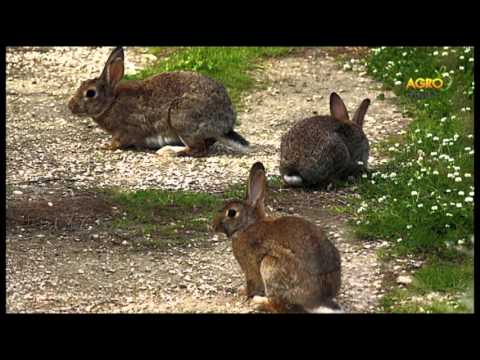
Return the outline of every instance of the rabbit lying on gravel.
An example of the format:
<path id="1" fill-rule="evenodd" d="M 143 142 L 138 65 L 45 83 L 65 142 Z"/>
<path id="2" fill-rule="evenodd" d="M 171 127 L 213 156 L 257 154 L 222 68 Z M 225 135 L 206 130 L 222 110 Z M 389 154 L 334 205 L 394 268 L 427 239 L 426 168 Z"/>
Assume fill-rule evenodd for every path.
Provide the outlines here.
<path id="1" fill-rule="evenodd" d="M 251 167 L 246 200 L 228 202 L 214 219 L 212 228 L 216 232 L 225 233 L 232 241 L 233 253 L 246 277 L 246 295 L 263 308 L 270 311 L 331 312 L 340 312 L 340 308 L 334 299 L 339 291 L 341 280 L 341 264 L 339 252 L 329 240 L 323 230 L 315 225 L 301 218 L 291 216 L 276 218 L 267 217 L 264 208 L 264 199 L 266 191 L 266 178 L 264 166 L 259 161 Z"/>
<path id="2" fill-rule="evenodd" d="M 184 71 L 162 73 L 144 80 L 121 81 L 124 74 L 124 53 L 122 47 L 113 50 L 106 63 L 100 77 L 83 82 L 68 104 L 73 114 L 92 117 L 99 126 L 112 135 L 112 142 L 108 149 L 126 148 L 132 146 L 158 149 L 166 145 L 185 145 L 184 150 L 177 153 L 178 156 L 206 156 L 209 147 L 217 141 L 242 152 L 248 149 L 249 143 L 240 135 L 233 130 L 236 114 L 225 87 L 214 80 L 197 73 Z"/>
<path id="3" fill-rule="evenodd" d="M 281 139 L 280 172 L 285 183 L 292 186 L 310 186 L 315 185 L 324 186 L 337 180 L 344 180 L 351 176 L 356 176 L 367 169 L 369 153 L 369 142 L 362 128 L 366 112 L 370 104 L 370 100 L 365 98 L 350 121 L 347 109 L 339 95 L 332 93 L 330 97 L 330 116 L 316 116 L 302 120 L 294 125 Z"/>

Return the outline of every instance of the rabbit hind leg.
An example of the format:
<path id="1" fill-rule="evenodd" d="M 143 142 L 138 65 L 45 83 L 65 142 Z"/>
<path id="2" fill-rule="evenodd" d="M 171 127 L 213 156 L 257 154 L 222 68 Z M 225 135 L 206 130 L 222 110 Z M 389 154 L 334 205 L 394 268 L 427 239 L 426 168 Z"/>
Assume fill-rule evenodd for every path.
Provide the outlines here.
<path id="1" fill-rule="evenodd" d="M 200 157 L 204 157 L 208 155 L 208 150 L 212 143 L 207 139 L 203 139 L 195 141 L 190 142 L 187 140 L 186 142 L 182 137 L 181 139 L 184 143 L 186 146 L 184 150 L 178 152 L 176 156 L 183 157 L 181 156 Z"/>

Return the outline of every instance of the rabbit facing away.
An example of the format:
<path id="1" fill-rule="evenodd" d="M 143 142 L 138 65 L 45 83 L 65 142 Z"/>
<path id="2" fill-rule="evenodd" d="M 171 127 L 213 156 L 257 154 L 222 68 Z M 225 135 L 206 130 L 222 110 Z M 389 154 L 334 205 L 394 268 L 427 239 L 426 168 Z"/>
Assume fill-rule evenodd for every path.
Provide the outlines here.
<path id="1" fill-rule="evenodd" d="M 338 180 L 344 180 L 351 176 L 356 176 L 367 170 L 369 151 L 369 142 L 362 128 L 367 110 L 370 104 L 370 99 L 364 99 L 356 111 L 351 121 L 344 103 L 338 94 L 332 92 L 330 98 L 330 116 L 316 116 L 302 120 L 295 124 L 287 133 L 282 136 L 280 153 L 280 172 L 285 183 L 291 186 L 325 186 Z"/>
<path id="2" fill-rule="evenodd" d="M 262 163 L 256 162 L 250 170 L 246 200 L 231 201 L 226 203 L 224 207 L 214 218 L 212 228 L 215 232 L 224 233 L 231 239 L 233 253 L 246 277 L 246 295 L 265 310 L 276 312 L 341 312 L 339 306 L 334 300 L 339 290 L 341 282 L 341 264 L 339 252 L 327 237 L 323 230 L 315 225 L 301 218 L 292 216 L 273 218 L 266 215 L 264 207 L 264 199 L 267 188 L 265 169 Z"/>
<path id="3" fill-rule="evenodd" d="M 122 47 L 117 47 L 111 53 L 100 76 L 83 82 L 67 105 L 73 114 L 91 117 L 104 130 L 112 135 L 112 142 L 107 148 L 112 150 L 134 146 L 158 149 L 166 145 L 186 146 L 183 150 L 177 153 L 178 156 L 206 156 L 211 145 L 218 141 L 242 153 L 248 150 L 249 142 L 233 130 L 236 118 L 236 114 L 225 87 L 213 79 L 194 72 L 184 71 L 162 73 L 143 80 L 121 81 L 124 74 L 124 52 Z"/>

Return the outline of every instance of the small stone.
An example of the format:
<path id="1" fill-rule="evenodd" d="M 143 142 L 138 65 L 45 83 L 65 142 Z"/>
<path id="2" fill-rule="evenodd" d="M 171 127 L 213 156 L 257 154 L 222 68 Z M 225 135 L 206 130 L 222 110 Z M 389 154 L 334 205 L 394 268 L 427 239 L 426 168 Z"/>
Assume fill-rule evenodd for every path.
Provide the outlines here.
<path id="1" fill-rule="evenodd" d="M 12 192 L 14 193 L 12 194 L 17 195 L 23 195 L 23 192 L 18 190 L 16 190 Z"/>
<path id="2" fill-rule="evenodd" d="M 410 276 L 404 275 L 400 275 L 402 276 L 398 276 L 396 281 L 398 282 L 396 283 L 407 285 L 412 283 L 412 278 Z"/>

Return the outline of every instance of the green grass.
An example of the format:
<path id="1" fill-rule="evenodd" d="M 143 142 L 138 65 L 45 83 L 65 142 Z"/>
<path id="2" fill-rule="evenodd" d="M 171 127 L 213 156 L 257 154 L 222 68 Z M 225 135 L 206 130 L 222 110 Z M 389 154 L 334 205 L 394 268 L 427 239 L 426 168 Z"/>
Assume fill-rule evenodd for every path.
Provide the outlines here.
<path id="1" fill-rule="evenodd" d="M 293 48 L 281 47 L 185 47 L 181 48 L 167 49 L 168 57 L 160 57 L 159 61 L 152 66 L 144 69 L 133 75 L 124 77 L 127 79 L 143 79 L 159 73 L 182 70 L 189 70 L 198 72 L 213 78 L 220 82 L 226 87 L 235 106 L 238 107 L 240 98 L 242 93 L 252 88 L 256 85 L 255 79 L 251 76 L 251 71 L 261 67 L 261 61 L 266 58 L 283 56 L 292 52 Z M 151 48 L 153 54 L 161 56 L 166 52 L 166 48 Z"/>
<path id="2" fill-rule="evenodd" d="M 435 262 L 423 267 L 415 273 L 414 282 L 414 286 L 418 292 L 427 292 L 431 291 L 444 292 L 465 292 L 473 282 L 473 261 L 468 261 L 459 264 L 446 262 Z"/>
<path id="3" fill-rule="evenodd" d="M 376 169 L 359 183 L 361 199 L 356 205 L 357 218 L 355 224 L 357 236 L 365 238 L 380 238 L 393 241 L 400 253 L 429 254 L 450 257 L 453 249 L 459 243 L 471 247 L 470 239 L 473 233 L 474 162 L 473 145 L 473 64 L 468 59 L 473 56 L 471 48 L 385 48 L 373 50 L 367 60 L 367 72 L 398 94 L 399 104 L 409 111 L 414 119 L 402 137 L 397 136 L 378 146 L 393 160 Z M 404 87 L 410 77 L 435 77 L 447 73 L 453 84 L 447 91 L 438 91 L 433 97 L 420 100 L 411 96 Z M 439 55 L 433 55 L 437 50 Z M 443 51 L 448 55 L 442 56 Z"/>
<path id="4" fill-rule="evenodd" d="M 358 183 L 361 199 L 355 200 L 351 212 L 354 216 L 352 223 L 356 236 L 363 239 L 379 239 L 392 241 L 392 247 L 378 255 L 386 263 L 393 257 L 412 255 L 429 259 L 426 264 L 414 274 L 414 282 L 405 289 L 399 289 L 396 283 L 388 284 L 390 289 L 383 299 L 384 310 L 388 312 L 464 312 L 473 310 L 473 260 L 464 254 L 473 248 L 474 149 L 473 49 L 468 47 L 444 48 L 401 48 L 374 48 L 364 60 L 367 73 L 382 83 L 384 89 L 392 90 L 398 97 L 394 100 L 403 113 L 414 119 L 407 129 L 376 145 L 380 153 L 388 156 L 391 160 L 375 169 Z M 409 79 L 419 77 L 430 78 L 441 77 L 449 87 L 441 90 L 409 90 L 405 88 Z M 453 306 L 449 301 L 437 300 L 421 304 L 411 300 L 414 296 L 421 297 L 431 292 L 454 294 L 459 300 Z"/>
<path id="5" fill-rule="evenodd" d="M 122 232 L 122 237 L 127 237 L 137 244 L 162 248 L 169 246 L 180 246 L 191 243 L 192 239 L 204 240 L 211 236 L 209 228 L 214 216 L 222 207 L 227 200 L 245 199 L 246 183 L 236 183 L 224 189 L 223 193 L 215 194 L 187 191 L 174 191 L 154 189 L 135 191 L 124 191 L 114 188 L 95 190 L 102 192 L 112 205 L 118 208 L 119 213 L 107 226 L 112 230 Z M 281 183 L 274 179 L 269 179 L 269 187 L 275 188 L 275 183 Z"/>
<path id="6" fill-rule="evenodd" d="M 119 207 L 123 215 L 116 217 L 110 225 L 115 229 L 119 229 L 126 232 L 133 238 L 139 239 L 143 244 L 159 246 L 184 244 L 189 242 L 192 238 L 205 239 L 209 233 L 208 226 L 216 209 L 221 205 L 222 199 L 218 196 L 211 195 L 207 193 L 199 193 L 184 191 L 147 190 L 128 192 L 118 191 L 111 189 L 106 192 L 111 202 Z"/>

